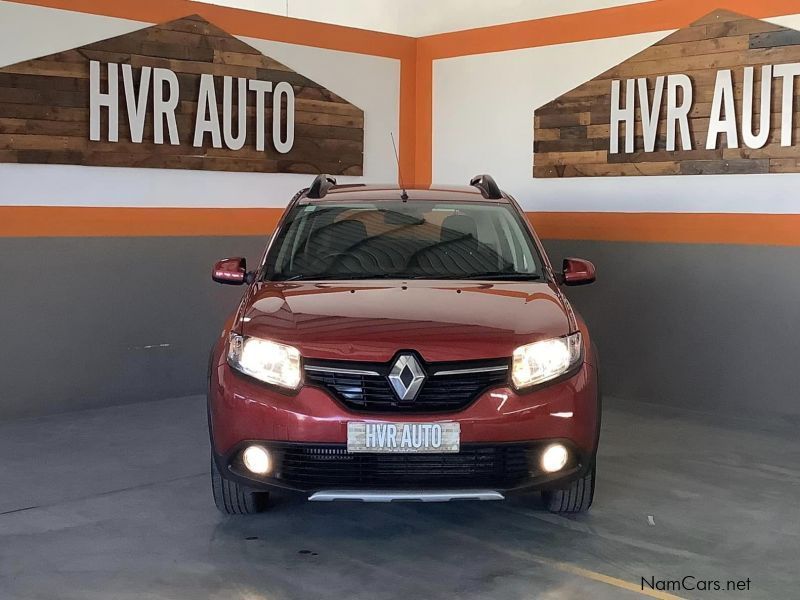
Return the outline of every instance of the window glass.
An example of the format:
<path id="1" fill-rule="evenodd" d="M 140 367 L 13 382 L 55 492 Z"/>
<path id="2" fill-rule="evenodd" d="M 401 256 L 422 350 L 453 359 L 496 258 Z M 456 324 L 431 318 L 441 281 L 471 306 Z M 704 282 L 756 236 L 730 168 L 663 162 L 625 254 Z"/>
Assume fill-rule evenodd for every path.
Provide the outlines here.
<path id="1" fill-rule="evenodd" d="M 410 200 L 405 202 L 395 201 L 336 203 L 329 201 L 295 206 L 290 214 L 268 255 L 266 277 L 274 280 L 399 278 L 446 279 L 492 278 L 497 279 L 535 279 L 541 276 L 540 262 L 530 235 L 517 211 L 508 204 L 475 202 L 455 203 Z"/>

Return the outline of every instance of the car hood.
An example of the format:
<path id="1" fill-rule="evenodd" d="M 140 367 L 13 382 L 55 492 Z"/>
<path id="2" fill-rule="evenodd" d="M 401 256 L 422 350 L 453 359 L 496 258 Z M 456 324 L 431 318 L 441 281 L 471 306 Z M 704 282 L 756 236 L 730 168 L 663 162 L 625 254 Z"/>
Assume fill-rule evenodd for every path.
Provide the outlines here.
<path id="1" fill-rule="evenodd" d="M 389 361 L 399 350 L 415 350 L 428 362 L 507 357 L 520 345 L 569 333 L 571 324 L 557 288 L 547 283 L 515 283 L 437 282 L 411 280 L 407 282 L 360 281 L 326 282 L 266 282 L 256 284 L 250 291 L 242 312 L 241 331 L 246 334 L 296 346 L 304 357 L 382 362 Z"/>

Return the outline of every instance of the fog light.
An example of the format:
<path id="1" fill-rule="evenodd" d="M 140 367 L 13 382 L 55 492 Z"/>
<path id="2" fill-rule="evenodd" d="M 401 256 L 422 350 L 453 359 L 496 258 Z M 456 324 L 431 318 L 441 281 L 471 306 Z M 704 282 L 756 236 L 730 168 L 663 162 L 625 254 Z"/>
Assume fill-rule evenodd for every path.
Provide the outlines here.
<path id="1" fill-rule="evenodd" d="M 251 445 L 247 447 L 243 452 L 242 457 L 245 467 L 254 474 L 263 475 L 268 473 L 271 469 L 271 459 L 268 451 L 260 446 Z"/>
<path id="2" fill-rule="evenodd" d="M 542 455 L 541 462 L 543 470 L 549 473 L 555 472 L 560 470 L 566 465 L 568 457 L 568 452 L 565 446 L 561 444 L 553 444 L 546 448 Z"/>

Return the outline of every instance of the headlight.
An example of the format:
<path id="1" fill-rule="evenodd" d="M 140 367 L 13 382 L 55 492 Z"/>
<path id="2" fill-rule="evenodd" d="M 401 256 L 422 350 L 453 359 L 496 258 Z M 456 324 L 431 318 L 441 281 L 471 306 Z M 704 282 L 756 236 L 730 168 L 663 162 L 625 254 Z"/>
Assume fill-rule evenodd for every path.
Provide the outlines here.
<path id="1" fill-rule="evenodd" d="M 250 376 L 270 384 L 292 389 L 296 389 L 301 382 L 300 357 L 300 352 L 294 347 L 258 338 L 231 334 L 228 352 L 228 363 L 234 368 Z"/>
<path id="2" fill-rule="evenodd" d="M 513 351 L 512 380 L 516 388 L 522 388 L 548 381 L 568 372 L 580 362 L 582 355 L 582 341 L 580 331 L 564 337 L 540 341 L 517 348 Z"/>

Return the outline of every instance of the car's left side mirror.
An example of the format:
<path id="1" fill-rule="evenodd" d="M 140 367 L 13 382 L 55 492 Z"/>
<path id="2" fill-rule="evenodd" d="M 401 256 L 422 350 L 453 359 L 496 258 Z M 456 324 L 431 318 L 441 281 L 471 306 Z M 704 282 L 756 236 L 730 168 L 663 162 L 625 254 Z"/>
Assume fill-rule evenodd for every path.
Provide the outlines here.
<path id="1" fill-rule="evenodd" d="M 222 259 L 215 263 L 212 272 L 212 279 L 216 282 L 223 284 L 234 285 L 241 285 L 245 283 L 247 278 L 246 265 L 246 259 L 241 257 Z"/>
<path id="2" fill-rule="evenodd" d="M 577 258 L 565 258 L 563 262 L 563 284 L 569 286 L 575 286 L 584 285 L 592 283 L 596 280 L 596 270 L 594 265 L 589 261 Z"/>

